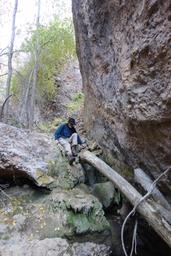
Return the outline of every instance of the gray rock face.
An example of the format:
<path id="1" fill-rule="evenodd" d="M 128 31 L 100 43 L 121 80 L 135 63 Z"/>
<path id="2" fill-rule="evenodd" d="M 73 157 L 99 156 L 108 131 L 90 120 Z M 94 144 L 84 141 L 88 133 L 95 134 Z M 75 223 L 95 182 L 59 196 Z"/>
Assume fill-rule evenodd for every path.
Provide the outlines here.
<path id="1" fill-rule="evenodd" d="M 154 0 L 144 1 L 130 0 L 126 1 L 110 0 L 101 1 L 97 0 L 73 0 L 73 12 L 76 35 L 77 49 L 83 80 L 83 84 L 86 97 L 85 100 L 85 124 L 90 133 L 106 151 L 107 155 L 110 156 L 111 163 L 114 158 L 115 169 L 121 170 L 126 168 L 122 163 L 134 168 L 140 166 L 150 173 L 154 179 L 165 169 L 171 164 L 171 70 L 171 4 L 169 0 L 164 1 Z M 164 189 L 168 188 L 171 189 L 171 175 L 165 181 Z"/>
<path id="2" fill-rule="evenodd" d="M 88 242 L 86 243 L 75 243 L 70 245 L 67 241 L 67 240 L 59 238 L 53 238 L 51 239 L 46 239 L 39 241 L 38 240 L 32 241 L 27 241 L 21 240 L 18 244 L 14 245 L 9 245 L 8 250 L 7 248 L 3 246 L 0 248 L 0 252 L 4 256 L 15 256 L 13 255 L 22 256 L 47 256 L 45 255 L 52 256 L 62 256 L 60 255 L 67 256 L 106 256 L 110 255 L 110 249 L 109 247 L 104 245 L 100 245 L 93 243 Z"/>
<path id="3" fill-rule="evenodd" d="M 55 103 L 54 102 L 56 108 L 57 116 L 66 118 L 68 115 L 68 107 L 73 101 L 73 99 L 75 96 L 76 95 L 82 91 L 82 84 L 78 61 L 77 61 L 73 59 L 67 63 L 64 68 L 63 72 L 57 77 L 57 81 L 56 82 L 58 90 L 57 89 L 57 94 L 56 98 Z"/>

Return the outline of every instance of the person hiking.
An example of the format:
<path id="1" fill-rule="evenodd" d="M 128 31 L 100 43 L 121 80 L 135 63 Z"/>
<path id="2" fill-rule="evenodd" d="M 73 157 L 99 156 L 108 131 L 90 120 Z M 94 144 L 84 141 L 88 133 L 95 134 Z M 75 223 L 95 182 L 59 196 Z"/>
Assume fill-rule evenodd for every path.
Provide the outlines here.
<path id="1" fill-rule="evenodd" d="M 66 154 L 68 158 L 70 164 L 72 164 L 73 163 L 78 152 L 78 146 L 79 144 L 83 144 L 83 142 L 77 132 L 75 128 L 76 122 L 74 118 L 69 117 L 68 121 L 69 122 L 60 124 L 58 128 L 56 129 L 55 134 L 55 140 L 63 147 Z"/>

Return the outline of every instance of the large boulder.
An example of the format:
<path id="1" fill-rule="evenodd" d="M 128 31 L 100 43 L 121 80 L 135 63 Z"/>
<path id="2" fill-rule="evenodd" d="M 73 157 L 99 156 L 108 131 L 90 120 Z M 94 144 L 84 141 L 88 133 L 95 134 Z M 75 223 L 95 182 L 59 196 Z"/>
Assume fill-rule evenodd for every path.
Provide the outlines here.
<path id="1" fill-rule="evenodd" d="M 117 205 L 121 204 L 121 195 L 119 191 L 118 193 L 118 189 L 117 191 L 111 181 L 108 182 L 98 183 L 93 186 L 93 190 L 92 191 L 93 195 L 95 195 L 99 200 L 103 206 L 106 210 L 110 208 L 114 208 L 114 206 L 119 206 Z"/>
<path id="2" fill-rule="evenodd" d="M 39 187 L 46 187 L 51 188 L 56 187 L 69 188 L 73 187 L 78 183 L 84 180 L 84 175 L 80 165 L 76 165 L 78 166 L 71 167 L 68 163 L 67 159 L 62 155 L 60 150 L 57 146 L 54 140 L 48 135 L 39 133 L 24 129 L 19 129 L 15 127 L 0 123 L 0 138 L 1 136 L 0 145 L 0 183 L 12 183 L 22 185 L 23 183 L 34 184 Z"/>
<path id="3" fill-rule="evenodd" d="M 144 1 L 130 0 L 126 1 L 110 0 L 98 1 L 100 0 L 73 0 L 73 12 L 76 35 L 77 49 L 83 81 L 83 85 L 85 93 L 85 124 L 92 137 L 95 138 L 105 151 L 109 162 L 113 162 L 114 166 L 127 177 L 131 173 L 130 168 L 139 166 L 144 169 L 154 178 L 158 177 L 171 163 L 171 89 L 171 4 L 169 0 L 163 1 L 154 0 Z M 166 191 L 171 189 L 171 175 L 166 180 L 162 189 Z"/>
<path id="4" fill-rule="evenodd" d="M 0 123 L 0 138 L 1 136 L 0 145 L 0 177 L 1 183 L 4 182 L 29 182 L 29 181 L 39 186 L 47 186 L 55 180 L 52 177 L 48 176 L 48 169 L 49 161 L 55 159 L 57 150 L 54 143 L 49 137 L 43 134 L 38 133 L 29 131 L 30 130 L 19 129 L 15 127 Z"/>

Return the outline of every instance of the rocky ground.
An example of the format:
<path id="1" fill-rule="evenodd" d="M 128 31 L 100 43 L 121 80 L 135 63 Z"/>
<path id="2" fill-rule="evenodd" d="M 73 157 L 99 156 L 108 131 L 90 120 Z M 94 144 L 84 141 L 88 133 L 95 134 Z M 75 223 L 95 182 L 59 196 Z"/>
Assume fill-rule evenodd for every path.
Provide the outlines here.
<path id="1" fill-rule="evenodd" d="M 22 241 L 17 244 L 17 246 L 15 245 L 9 246 L 9 249 L 3 248 L 3 254 L 0 255 L 9 256 L 9 255 L 13 256 L 15 255 L 22 256 L 43 256 L 47 255 L 52 256 L 80 256 L 80 255 L 84 256 L 91 255 L 104 256 L 108 256 L 109 254 L 109 249 L 104 245 L 100 245 L 89 242 L 84 243 L 77 243 L 69 244 L 67 240 L 65 239 L 57 238 L 53 238 L 55 239 L 48 239 L 31 241 L 31 242 L 26 241 Z"/>
<path id="2" fill-rule="evenodd" d="M 110 226 L 105 216 L 101 202 L 93 195 L 85 184 L 85 171 L 79 163 L 70 166 L 58 147 L 52 139 L 46 135 L 20 129 L 0 123 L 0 133 L 1 137 L 0 148 L 0 176 L 1 186 L 0 191 L 1 195 L 0 202 L 0 255 L 4 256 L 21 255 L 70 255 L 74 256 L 89 255 L 109 255 L 111 251 L 110 242 Z M 96 195 L 98 189 L 96 187 Z"/>

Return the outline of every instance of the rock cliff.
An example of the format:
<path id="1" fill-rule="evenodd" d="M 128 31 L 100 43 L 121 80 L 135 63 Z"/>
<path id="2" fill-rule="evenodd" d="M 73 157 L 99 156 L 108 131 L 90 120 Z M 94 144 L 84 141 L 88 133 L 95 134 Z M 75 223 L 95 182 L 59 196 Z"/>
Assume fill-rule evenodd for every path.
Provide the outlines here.
<path id="1" fill-rule="evenodd" d="M 77 49 L 85 94 L 85 125 L 91 136 L 95 138 L 104 149 L 110 161 L 113 161 L 115 167 L 119 170 L 125 170 L 126 166 L 133 168 L 140 166 L 151 176 L 155 178 L 165 169 L 171 164 L 171 48 L 171 2 L 168 0 L 164 1 L 156 0 L 145 0 L 141 1 L 133 0 L 73 0 L 73 12 L 76 37 Z M 171 190 L 171 175 L 165 181 L 163 188 Z"/>

